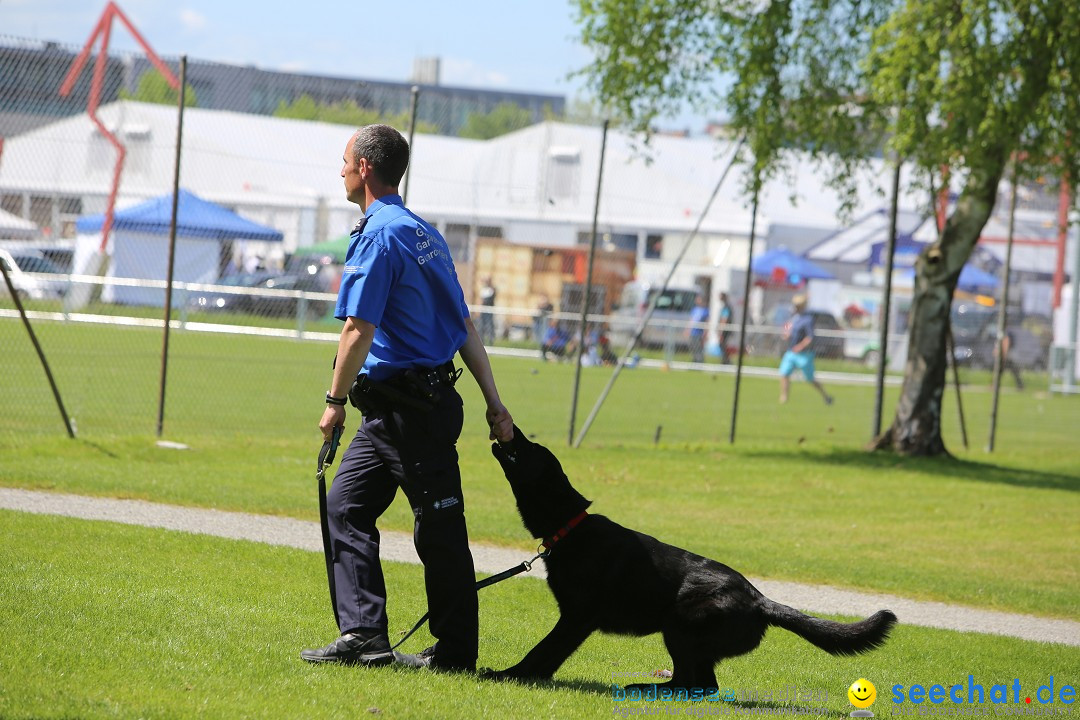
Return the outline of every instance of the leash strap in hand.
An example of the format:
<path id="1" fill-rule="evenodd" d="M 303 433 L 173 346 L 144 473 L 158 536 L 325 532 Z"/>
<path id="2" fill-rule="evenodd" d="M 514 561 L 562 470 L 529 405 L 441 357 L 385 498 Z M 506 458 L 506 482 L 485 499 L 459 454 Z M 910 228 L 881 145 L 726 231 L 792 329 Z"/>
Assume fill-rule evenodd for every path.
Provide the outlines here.
<path id="1" fill-rule="evenodd" d="M 334 461 L 342 433 L 342 427 L 338 426 L 333 428 L 330 440 L 324 441 L 318 456 L 317 471 L 320 519 L 325 561 L 326 565 L 331 602 L 336 621 L 339 621 L 336 603 L 336 587 L 333 566 L 333 556 L 328 521 L 327 495 L 325 477 L 326 472 Z"/>
<path id="2" fill-rule="evenodd" d="M 324 441 L 318 455 L 317 472 L 317 479 L 323 479 L 326 471 L 333 463 L 335 459 L 337 450 L 340 444 L 340 440 L 343 428 L 340 425 L 333 428 L 330 440 Z"/>

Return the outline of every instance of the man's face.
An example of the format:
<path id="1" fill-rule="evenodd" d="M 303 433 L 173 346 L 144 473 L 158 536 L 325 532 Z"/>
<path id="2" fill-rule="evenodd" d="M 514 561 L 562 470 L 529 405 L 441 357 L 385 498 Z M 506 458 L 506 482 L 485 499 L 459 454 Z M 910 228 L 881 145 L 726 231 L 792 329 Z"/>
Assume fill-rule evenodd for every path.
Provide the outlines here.
<path id="1" fill-rule="evenodd" d="M 350 138 L 343 155 L 343 166 L 339 175 L 344 179 L 344 185 L 347 199 L 351 202 L 364 206 L 365 196 L 363 180 L 363 176 L 366 169 L 366 162 L 363 158 L 359 164 L 355 161 L 352 150 L 356 135 Z"/>

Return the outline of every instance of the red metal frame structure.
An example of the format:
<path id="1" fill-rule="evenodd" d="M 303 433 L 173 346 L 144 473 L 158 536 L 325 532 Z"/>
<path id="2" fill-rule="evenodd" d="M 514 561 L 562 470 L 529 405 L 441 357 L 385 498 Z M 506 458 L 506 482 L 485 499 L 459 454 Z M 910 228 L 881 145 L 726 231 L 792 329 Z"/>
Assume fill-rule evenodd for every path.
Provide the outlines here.
<path id="1" fill-rule="evenodd" d="M 1068 211 L 1071 204 L 1071 189 L 1068 177 L 1062 178 L 1059 195 L 1058 216 L 1057 256 L 1053 278 L 1053 308 L 1057 310 L 1061 305 L 1062 287 L 1064 283 L 1064 269 L 1068 227 Z"/>
<path id="2" fill-rule="evenodd" d="M 116 136 L 109 131 L 96 115 L 101 97 L 113 19 L 119 19 L 146 53 L 149 60 L 162 75 L 174 90 L 179 90 L 179 82 L 173 73 L 155 53 L 147 42 L 117 5 L 110 0 L 97 23 L 84 47 L 71 66 L 59 92 L 65 98 L 71 91 L 100 35 L 102 44 L 95 60 L 90 90 L 87 102 L 87 114 L 101 133 L 118 152 L 103 226 L 100 251 L 104 252 L 113 223 L 115 203 L 126 154 L 126 149 Z"/>

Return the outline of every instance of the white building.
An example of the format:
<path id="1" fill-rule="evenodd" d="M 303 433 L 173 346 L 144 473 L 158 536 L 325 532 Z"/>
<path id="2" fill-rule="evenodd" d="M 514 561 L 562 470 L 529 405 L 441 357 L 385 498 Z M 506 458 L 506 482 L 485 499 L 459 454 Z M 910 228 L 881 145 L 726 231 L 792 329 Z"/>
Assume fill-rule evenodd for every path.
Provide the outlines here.
<path id="1" fill-rule="evenodd" d="M 486 142 L 425 134 L 415 136 L 412 166 L 403 184 L 409 206 L 441 229 L 459 262 L 468 262 L 477 237 L 500 237 L 511 243 L 564 248 L 588 242 L 593 219 L 602 136 L 600 128 L 545 122 Z M 282 254 L 349 232 L 360 211 L 345 200 L 338 171 L 352 127 L 196 108 L 185 110 L 180 185 L 249 219 L 281 230 L 285 241 L 265 252 Z M 697 222 L 734 149 L 733 141 L 656 136 L 647 149 L 627 134 L 613 129 L 608 136 L 597 226 L 604 246 L 635 250 L 639 279 L 662 279 Z M 60 225 L 80 215 L 106 209 L 117 152 L 87 116 L 77 116 L 6 140 L 0 160 L 0 197 L 22 199 L 24 208 L 51 198 Z M 98 115 L 128 148 L 117 202 L 120 208 L 172 190 L 176 136 L 176 111 L 174 107 L 123 101 L 99 108 Z M 839 198 L 824 186 L 822 170 L 796 155 L 792 173 L 770 182 L 761 197 L 756 228 L 759 253 L 772 243 L 800 251 L 843 226 Z M 745 268 L 751 217 L 741 164 L 731 171 L 706 216 L 674 280 L 681 285 L 702 282 L 717 290 L 729 287 L 731 269 Z M 891 179 L 890 169 L 877 160 L 860 182 L 854 218 L 880 208 Z M 924 198 L 904 194 L 900 207 L 913 212 L 925 205 Z"/>

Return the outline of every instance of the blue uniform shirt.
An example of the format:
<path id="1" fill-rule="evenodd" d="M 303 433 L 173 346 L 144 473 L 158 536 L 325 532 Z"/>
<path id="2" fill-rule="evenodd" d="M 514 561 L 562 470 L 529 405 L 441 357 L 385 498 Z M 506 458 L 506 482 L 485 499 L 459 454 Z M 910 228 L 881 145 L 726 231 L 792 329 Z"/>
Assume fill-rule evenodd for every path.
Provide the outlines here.
<path id="1" fill-rule="evenodd" d="M 691 310 L 690 315 L 690 321 L 696 323 L 703 323 L 708 319 L 709 311 L 707 307 L 695 305 Z M 692 327 L 689 334 L 694 337 L 698 337 L 704 335 L 704 329 L 700 327 Z"/>
<path id="2" fill-rule="evenodd" d="M 444 239 L 432 226 L 406 209 L 399 195 L 387 195 L 372 203 L 367 209 L 366 223 L 355 230 L 351 238 L 334 317 L 342 320 L 351 316 L 371 323 L 377 327 L 363 370 L 372 380 L 380 381 L 410 367 L 434 367 L 452 359 L 468 338 L 465 320 L 469 314 L 450 254 Z"/>
<path id="3" fill-rule="evenodd" d="M 808 314 L 804 314 L 800 313 L 795 315 L 792 319 L 788 345 L 789 350 L 807 337 L 811 337 L 811 344 L 802 352 L 810 352 L 814 349 L 812 340 L 814 336 L 813 327 L 813 317 Z"/>

